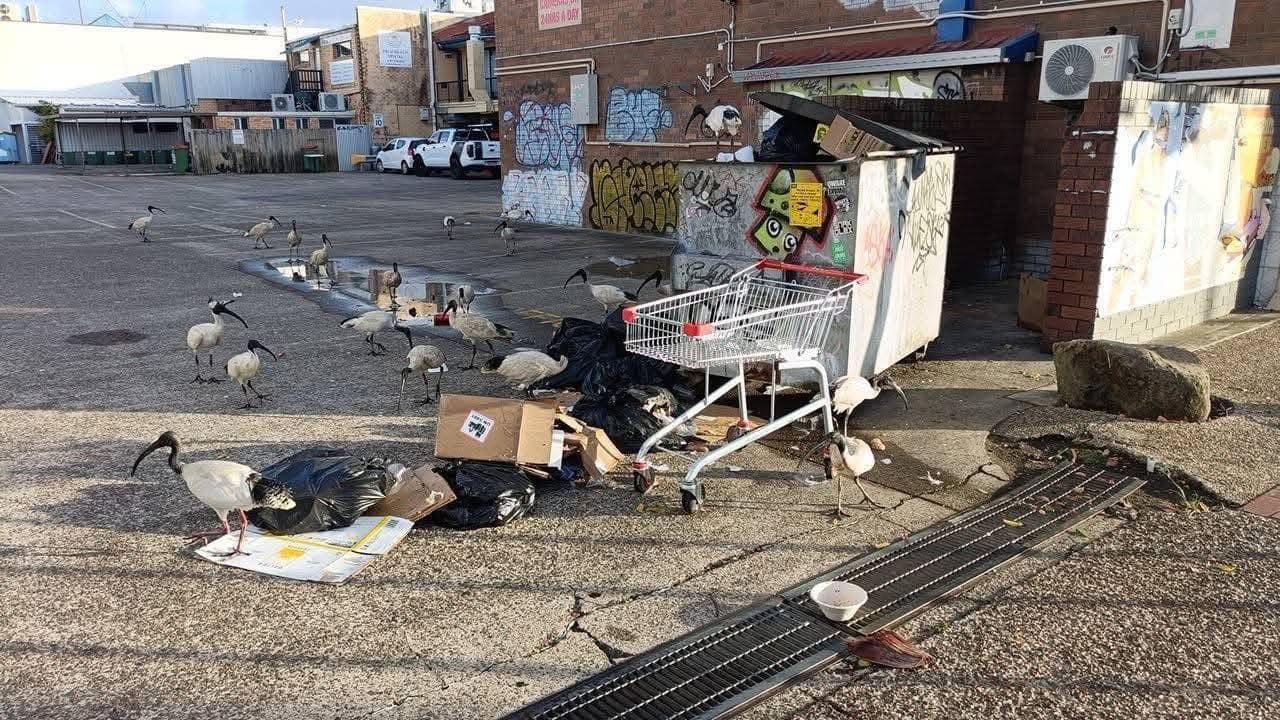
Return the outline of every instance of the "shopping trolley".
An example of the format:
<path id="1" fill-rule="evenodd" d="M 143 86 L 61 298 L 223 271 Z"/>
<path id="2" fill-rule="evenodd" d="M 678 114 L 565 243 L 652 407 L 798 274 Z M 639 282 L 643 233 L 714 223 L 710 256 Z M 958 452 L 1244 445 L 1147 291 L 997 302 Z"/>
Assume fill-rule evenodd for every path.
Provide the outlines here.
<path id="1" fill-rule="evenodd" d="M 724 284 L 626 308 L 621 313 L 627 326 L 626 347 L 630 352 L 695 369 L 706 371 L 707 396 L 643 442 L 633 464 L 633 481 L 637 491 L 646 492 L 654 483 L 653 469 L 645 458 L 661 440 L 735 387 L 739 390 L 740 435 L 693 461 L 680 484 L 682 506 L 688 514 L 699 511 L 705 496 L 698 474 L 705 466 L 799 419 L 820 411 L 827 434 L 834 430 L 827 374 L 819 359 L 834 317 L 849 308 L 851 290 L 864 276 L 858 273 L 765 259 L 732 275 Z M 818 375 L 820 391 L 815 399 L 800 408 L 777 418 L 772 411 L 769 422 L 748 431 L 745 370 L 746 362 L 772 362 L 775 399 L 778 371 L 810 369 Z M 821 288 L 764 276 L 770 270 L 825 276 L 846 281 L 833 288 Z M 713 391 L 710 387 L 710 369 L 736 366 L 737 375 Z"/>

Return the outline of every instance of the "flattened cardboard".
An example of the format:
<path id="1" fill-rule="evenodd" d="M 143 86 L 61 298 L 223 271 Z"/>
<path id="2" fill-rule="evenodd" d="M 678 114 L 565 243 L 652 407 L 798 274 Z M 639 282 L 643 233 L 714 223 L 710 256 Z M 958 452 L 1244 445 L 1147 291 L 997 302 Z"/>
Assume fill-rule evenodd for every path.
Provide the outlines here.
<path id="1" fill-rule="evenodd" d="M 366 514 L 373 515 L 402 517 L 415 522 L 456 500 L 456 495 L 443 477 L 434 472 L 429 466 L 421 466 L 402 476 L 402 480 L 389 495 L 369 509 Z"/>
<path id="2" fill-rule="evenodd" d="M 488 397 L 447 394 L 440 399 L 435 449 L 436 458 L 486 460 L 544 466 L 548 464 L 551 454 L 556 408 L 554 404 Z"/>
<path id="3" fill-rule="evenodd" d="M 838 159 L 850 158 L 868 153 L 894 149 L 889 144 L 869 133 L 856 127 L 845 117 L 837 114 L 826 133 L 822 137 L 819 146 L 823 151 Z"/>

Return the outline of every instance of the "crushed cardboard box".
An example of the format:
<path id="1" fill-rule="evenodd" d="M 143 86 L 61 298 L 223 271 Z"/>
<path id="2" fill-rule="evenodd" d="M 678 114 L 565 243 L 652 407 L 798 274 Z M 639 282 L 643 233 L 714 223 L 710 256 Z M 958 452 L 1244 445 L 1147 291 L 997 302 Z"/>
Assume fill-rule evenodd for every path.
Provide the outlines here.
<path id="1" fill-rule="evenodd" d="M 1025 328 L 1038 331 L 1042 330 L 1047 306 L 1047 281 L 1029 273 L 1022 273 L 1020 278 L 1018 310 L 1018 324 Z"/>
<path id="2" fill-rule="evenodd" d="M 558 413 L 555 419 L 571 431 L 565 435 L 566 446 L 577 448 L 580 453 L 583 466 L 591 477 L 598 480 L 602 479 L 627 457 L 618 449 L 603 430 L 589 426 L 564 413 Z"/>
<path id="3" fill-rule="evenodd" d="M 456 500 L 456 495 L 445 479 L 428 466 L 424 465 L 404 473 L 390 494 L 368 510 L 365 515 L 402 517 L 415 522 Z"/>
<path id="4" fill-rule="evenodd" d="M 213 563 L 290 579 L 338 584 L 345 581 L 367 567 L 379 557 L 386 554 L 406 536 L 413 527 L 413 522 L 405 518 L 365 515 L 346 528 L 294 535 L 274 535 L 252 525 L 246 530 L 241 554 L 230 555 L 236 546 L 239 531 L 222 536 L 196 551 L 196 555 Z"/>

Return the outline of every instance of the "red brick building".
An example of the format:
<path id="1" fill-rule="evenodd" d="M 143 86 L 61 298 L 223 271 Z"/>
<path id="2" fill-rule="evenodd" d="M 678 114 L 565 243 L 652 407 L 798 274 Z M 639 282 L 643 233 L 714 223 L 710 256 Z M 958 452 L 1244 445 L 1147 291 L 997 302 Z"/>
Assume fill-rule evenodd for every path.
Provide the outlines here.
<path id="1" fill-rule="evenodd" d="M 747 98 L 756 90 L 776 90 L 813 97 L 863 115 L 965 145 L 957 161 L 948 267 L 953 281 L 1030 270 L 1050 274 L 1051 292 L 1047 338 L 1096 335 L 1138 337 L 1148 333 L 1102 330 L 1102 313 L 1116 314 L 1178 299 L 1135 287 L 1158 284 L 1153 271 L 1122 258 L 1102 267 L 1112 199 L 1110 174 L 1134 169 L 1113 167 L 1120 119 L 1150 111 L 1153 123 L 1164 122 L 1162 102 L 1270 106 L 1275 95 L 1253 91 L 1215 91 L 1187 96 L 1186 83 L 1264 86 L 1280 79 L 1280 28 L 1262 0 L 1069 0 L 1042 3 L 983 0 L 617 0 L 513 0 L 497 5 L 496 22 L 504 164 L 503 205 L 527 207 L 542 221 L 632 232 L 673 233 L 678 221 L 676 160 L 709 157 L 719 149 L 703 133 L 694 108 L 730 104 L 741 110 L 744 122 L 738 142 L 757 146 L 773 115 Z M 1046 41 L 1110 35 L 1136 36 L 1138 84 L 1094 84 L 1090 101 L 1042 102 L 1041 59 Z M 1218 209 L 1223 247 L 1232 246 L 1229 256 L 1184 256 L 1186 267 L 1220 269 L 1178 289 L 1195 292 L 1231 284 L 1241 298 L 1252 293 L 1248 262 L 1268 264 L 1260 248 L 1268 219 L 1231 231 L 1229 218 L 1264 216 L 1261 184 L 1273 176 L 1260 166 L 1242 171 L 1250 179 L 1230 196 L 1259 195 L 1251 205 L 1230 200 Z M 576 116 L 570 77 L 595 74 L 596 118 Z M 1239 140 L 1272 146 L 1273 124 Z M 1190 299 L 1185 313 L 1147 330 L 1170 330 L 1193 317 Z M 1176 221 L 1190 224 L 1197 210 L 1189 201 Z M 1247 252 L 1238 257 L 1228 237 L 1240 236 Z M 1085 236 L 1097 244 L 1093 261 L 1084 245 Z M 1194 138 L 1195 118 L 1181 121 Z M 1208 228 L 1181 228 L 1188 238 Z M 1215 116 L 1195 106 L 1187 115 Z M 1151 253 L 1150 268 L 1164 268 Z M 1242 109 L 1231 122 L 1244 123 Z"/>

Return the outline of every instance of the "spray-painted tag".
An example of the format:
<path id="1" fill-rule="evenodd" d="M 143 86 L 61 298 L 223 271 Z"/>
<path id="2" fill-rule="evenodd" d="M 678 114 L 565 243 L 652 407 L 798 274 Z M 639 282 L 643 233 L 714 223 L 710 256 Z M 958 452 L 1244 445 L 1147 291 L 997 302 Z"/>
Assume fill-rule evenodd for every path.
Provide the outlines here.
<path id="1" fill-rule="evenodd" d="M 474 410 L 473 409 L 465 419 L 460 431 L 465 435 L 479 442 L 484 443 L 495 424 L 494 420 Z"/>
<path id="2" fill-rule="evenodd" d="M 837 236 L 832 239 L 832 259 L 835 264 L 839 266 L 848 266 L 849 262 L 849 257 L 844 242 L 840 237 Z"/>

